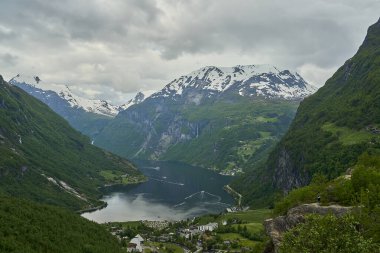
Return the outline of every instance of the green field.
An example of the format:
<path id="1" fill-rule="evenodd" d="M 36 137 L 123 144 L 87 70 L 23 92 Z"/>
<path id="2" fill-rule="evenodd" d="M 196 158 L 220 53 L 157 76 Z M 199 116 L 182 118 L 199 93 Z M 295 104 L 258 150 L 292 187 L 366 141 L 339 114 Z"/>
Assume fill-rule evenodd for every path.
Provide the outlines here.
<path id="1" fill-rule="evenodd" d="M 338 137 L 340 143 L 344 145 L 353 145 L 371 141 L 373 138 L 380 139 L 379 135 L 372 134 L 371 132 L 364 130 L 358 131 L 351 129 L 347 127 L 339 127 L 332 123 L 327 123 L 322 126 L 323 130 L 327 132 L 331 133 L 335 136 Z"/>
<path id="2" fill-rule="evenodd" d="M 239 226 L 243 227 L 245 226 L 247 228 L 248 232 L 253 233 L 258 233 L 262 231 L 263 231 L 264 227 L 262 223 L 246 223 L 248 224 L 243 224 Z M 237 229 L 239 225 L 237 224 L 231 226 L 235 228 Z"/>
<path id="3" fill-rule="evenodd" d="M 249 210 L 244 212 L 228 213 L 224 214 L 218 218 L 218 222 L 219 221 L 237 218 L 241 220 L 242 222 L 247 223 L 261 223 L 266 219 L 270 218 L 272 213 L 272 211 L 268 209 L 258 209 L 254 210 Z"/>
<path id="4" fill-rule="evenodd" d="M 144 245 L 154 248 L 157 252 L 162 253 L 182 253 L 184 252 L 182 248 L 177 245 L 169 243 L 152 242 L 148 242 Z M 145 249 L 144 252 L 152 252 L 151 249 Z"/>
<path id="5" fill-rule="evenodd" d="M 248 247 L 252 248 L 258 243 L 245 238 L 239 234 L 235 233 L 225 233 L 220 235 L 222 239 L 222 240 L 227 241 L 237 241 L 239 246 L 242 247 Z"/>
<path id="6" fill-rule="evenodd" d="M 99 174 L 106 180 L 107 184 L 125 184 L 123 185 L 129 184 L 133 184 L 145 181 L 146 179 L 146 177 L 142 175 L 138 175 L 132 176 L 124 173 L 120 171 L 105 170 L 101 170 Z"/>

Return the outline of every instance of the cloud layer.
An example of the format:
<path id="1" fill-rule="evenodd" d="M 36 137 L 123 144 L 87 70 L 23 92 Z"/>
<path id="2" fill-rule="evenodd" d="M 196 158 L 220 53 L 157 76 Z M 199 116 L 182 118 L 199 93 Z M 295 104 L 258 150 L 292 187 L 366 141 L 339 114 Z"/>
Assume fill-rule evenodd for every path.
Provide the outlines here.
<path id="1" fill-rule="evenodd" d="M 2 0 L 0 4 L 0 73 L 8 79 L 18 73 L 30 75 L 38 75 L 46 82 L 58 84 L 68 84 L 88 97 L 110 99 L 117 103 L 127 100 L 128 96 L 140 90 L 158 89 L 176 77 L 207 65 L 230 66 L 241 64 L 270 64 L 298 70 L 308 81 L 321 86 L 329 76 L 348 58 L 354 54 L 364 37 L 368 26 L 377 21 L 379 17 L 380 2 L 376 0 L 317 0 L 234 0 L 51 0 Z"/>

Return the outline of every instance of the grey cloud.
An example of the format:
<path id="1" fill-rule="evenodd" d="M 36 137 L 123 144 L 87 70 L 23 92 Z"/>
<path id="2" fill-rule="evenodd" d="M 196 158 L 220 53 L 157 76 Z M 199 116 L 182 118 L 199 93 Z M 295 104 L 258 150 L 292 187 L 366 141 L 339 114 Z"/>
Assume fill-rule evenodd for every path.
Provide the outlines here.
<path id="1" fill-rule="evenodd" d="M 18 57 L 14 55 L 7 53 L 3 54 L 0 54 L 0 63 L 1 61 L 3 65 L 8 65 L 12 66 L 16 65 L 17 61 L 18 61 Z"/>
<path id="2" fill-rule="evenodd" d="M 276 0 L 272 1 L 260 0 L 131 0 L 50 0 L 2 0 L 0 4 L 0 65 L 4 75 L 9 76 L 19 72 L 38 73 L 44 76 L 46 81 L 54 83 L 70 83 L 83 88 L 82 93 L 91 97 L 89 90 L 93 88 L 108 98 L 112 97 L 112 91 L 119 100 L 124 93 L 130 93 L 143 89 L 159 89 L 177 75 L 185 74 L 204 65 L 218 65 L 229 66 L 237 64 L 255 64 L 266 63 L 300 70 L 308 80 L 316 84 L 321 84 L 326 80 L 326 76 L 354 54 L 364 37 L 367 27 L 379 18 L 380 1 L 376 0 L 339 0 L 335 1 L 325 0 Z"/>

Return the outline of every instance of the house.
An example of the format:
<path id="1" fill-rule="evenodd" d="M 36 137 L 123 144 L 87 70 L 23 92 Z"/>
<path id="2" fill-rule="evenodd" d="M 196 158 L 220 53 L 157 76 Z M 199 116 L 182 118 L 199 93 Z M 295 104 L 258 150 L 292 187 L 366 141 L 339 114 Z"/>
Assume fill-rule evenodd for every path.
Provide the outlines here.
<path id="1" fill-rule="evenodd" d="M 208 231 L 212 231 L 218 228 L 218 223 L 208 223 L 210 224 L 198 226 L 198 230 L 199 230 L 203 232 Z"/>
<path id="2" fill-rule="evenodd" d="M 127 248 L 127 252 L 138 252 L 137 247 L 138 246 L 134 243 L 129 243 Z"/>
<path id="3" fill-rule="evenodd" d="M 127 248 L 127 252 L 141 252 L 143 251 L 142 244 L 144 243 L 144 239 L 138 234 L 130 241 Z"/>
<path id="4" fill-rule="evenodd" d="M 135 236 L 135 238 L 137 238 L 142 244 L 144 241 L 144 240 L 142 236 L 138 234 L 138 235 Z"/>

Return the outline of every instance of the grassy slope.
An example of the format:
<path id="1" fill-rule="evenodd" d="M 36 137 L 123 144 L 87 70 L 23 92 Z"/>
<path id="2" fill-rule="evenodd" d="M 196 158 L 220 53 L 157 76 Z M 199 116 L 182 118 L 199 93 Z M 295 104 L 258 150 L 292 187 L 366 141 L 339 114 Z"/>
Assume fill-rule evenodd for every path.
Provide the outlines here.
<path id="1" fill-rule="evenodd" d="M 270 218 L 272 214 L 272 210 L 266 209 L 257 209 L 253 210 L 249 210 L 244 212 L 228 213 L 216 216 L 214 215 L 209 215 L 198 218 L 198 224 L 205 224 L 211 222 L 219 222 L 219 229 L 217 235 L 224 241 L 237 242 L 237 248 L 248 247 L 256 250 L 253 252 L 261 252 L 266 242 L 266 238 L 262 236 L 264 232 L 263 221 L 266 219 Z M 221 224 L 225 221 L 230 222 L 237 221 L 242 224 L 236 224 L 230 225 L 235 231 L 220 232 L 228 227 Z M 244 227 L 248 232 L 244 237 L 241 231 Z"/>
<path id="2" fill-rule="evenodd" d="M 96 189 L 107 182 L 99 173 L 103 170 L 113 170 L 132 175 L 139 175 L 138 171 L 127 161 L 91 145 L 88 138 L 71 128 L 68 123 L 56 114 L 44 104 L 18 88 L 7 84 L 0 78 L 0 192 L 14 196 L 27 198 L 46 203 L 60 205 L 75 209 L 79 209 L 94 203 L 101 193 Z M 78 192 L 88 197 L 89 203 L 67 193 L 45 178 L 42 174 L 55 179 L 64 181 Z M 23 167 L 27 169 L 23 172 Z"/>
<path id="3" fill-rule="evenodd" d="M 98 253 L 113 252 L 121 252 L 120 246 L 115 238 L 102 226 L 87 220 L 75 214 L 60 208 L 45 205 L 37 204 L 27 201 L 6 197 L 0 197 L 0 252 L 21 252 L 36 253 L 45 252 L 66 253 L 87 252 Z"/>
<path id="4" fill-rule="evenodd" d="M 165 160 L 176 160 L 209 168 L 214 168 L 218 170 L 229 170 L 235 168 L 239 168 L 248 169 L 266 157 L 268 151 L 286 130 L 291 120 L 298 105 L 298 102 L 284 101 L 249 100 L 243 99 L 236 103 L 218 102 L 201 106 L 191 106 L 182 111 L 183 116 L 191 122 L 205 122 L 203 129 L 198 138 L 172 146 L 161 158 Z M 187 129 L 181 129 L 185 133 Z"/>
<path id="5" fill-rule="evenodd" d="M 365 151 L 371 152 L 380 148 L 379 135 L 369 131 L 366 127 L 373 126 L 379 128 L 380 124 L 380 22 L 370 27 L 366 38 L 356 55 L 345 63 L 326 83 L 318 92 L 302 101 L 289 130 L 271 154 L 266 165 L 256 169 L 251 174 L 235 182 L 232 186 L 242 193 L 248 203 L 264 203 L 269 197 L 259 198 L 264 195 L 273 193 L 273 186 L 277 189 L 281 189 L 283 185 L 277 185 L 274 173 L 279 167 L 279 154 L 285 150 L 289 156 L 288 164 L 290 165 L 289 171 L 295 171 L 308 180 L 316 173 L 322 173 L 331 178 L 337 177 L 348 168 L 356 163 L 358 156 Z M 291 181 L 290 177 L 287 181 Z"/>

